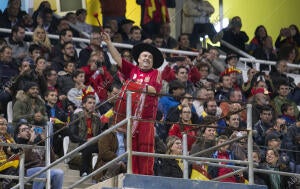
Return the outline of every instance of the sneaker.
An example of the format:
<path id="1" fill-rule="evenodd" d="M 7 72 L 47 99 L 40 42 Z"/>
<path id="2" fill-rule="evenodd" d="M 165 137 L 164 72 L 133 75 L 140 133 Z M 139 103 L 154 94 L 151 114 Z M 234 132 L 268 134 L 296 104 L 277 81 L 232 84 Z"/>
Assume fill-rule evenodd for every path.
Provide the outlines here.
<path id="1" fill-rule="evenodd" d="M 223 37 L 224 34 L 223 31 L 218 32 L 212 39 L 211 38 L 212 43 L 216 43 L 220 41 Z"/>
<path id="2" fill-rule="evenodd" d="M 84 177 L 88 175 L 85 171 L 81 176 L 82 177 Z"/>

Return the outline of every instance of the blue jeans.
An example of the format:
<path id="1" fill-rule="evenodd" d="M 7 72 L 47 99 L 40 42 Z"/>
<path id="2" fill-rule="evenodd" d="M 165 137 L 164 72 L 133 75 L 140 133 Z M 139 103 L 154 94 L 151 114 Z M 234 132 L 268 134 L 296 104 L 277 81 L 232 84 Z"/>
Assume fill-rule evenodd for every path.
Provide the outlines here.
<path id="1" fill-rule="evenodd" d="M 51 188 L 54 189 L 61 189 L 63 185 L 64 176 L 64 172 L 62 170 L 58 169 L 51 169 L 50 173 L 51 177 Z M 45 167 L 33 167 L 35 168 L 31 168 L 27 169 L 26 174 L 29 178 L 31 176 L 34 174 L 44 168 Z M 33 182 L 33 186 L 32 189 L 43 189 L 45 186 L 45 182 Z M 46 178 L 46 172 L 43 173 L 36 178 Z"/>

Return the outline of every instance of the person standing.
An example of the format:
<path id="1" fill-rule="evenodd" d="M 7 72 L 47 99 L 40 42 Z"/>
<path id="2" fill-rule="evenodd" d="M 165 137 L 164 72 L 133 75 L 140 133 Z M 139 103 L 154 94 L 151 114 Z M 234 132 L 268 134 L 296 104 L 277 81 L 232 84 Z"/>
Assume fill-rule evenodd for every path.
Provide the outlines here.
<path id="1" fill-rule="evenodd" d="M 146 120 L 155 120 L 156 116 L 158 100 L 155 94 L 159 93 L 161 89 L 162 85 L 161 73 L 157 69 L 164 61 L 162 53 L 155 47 L 151 45 L 144 43 L 138 44 L 134 46 L 132 50 L 132 54 L 134 59 L 138 64 L 137 66 L 121 58 L 121 55 L 113 45 L 109 36 L 107 33 L 103 33 L 102 37 L 104 42 L 106 42 L 108 49 L 119 68 L 121 73 L 123 73 L 126 79 L 132 80 L 134 82 L 141 85 L 141 88 L 148 93 L 154 93 L 152 94 L 146 94 L 144 106 L 143 110 L 141 112 L 141 119 Z M 138 121 L 136 130 L 133 133 L 133 141 L 132 150 L 134 151 L 147 152 L 154 153 L 154 123 L 147 121 Z M 153 175 L 154 157 L 141 157 L 133 156 L 133 173 L 138 174 Z"/>

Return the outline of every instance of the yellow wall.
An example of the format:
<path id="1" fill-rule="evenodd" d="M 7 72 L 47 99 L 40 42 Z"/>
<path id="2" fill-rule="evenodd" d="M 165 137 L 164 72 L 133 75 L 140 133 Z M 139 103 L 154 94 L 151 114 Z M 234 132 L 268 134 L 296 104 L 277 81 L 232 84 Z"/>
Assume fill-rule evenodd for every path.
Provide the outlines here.
<path id="1" fill-rule="evenodd" d="M 224 8 L 224 17 L 230 18 L 234 16 L 238 15 L 242 18 L 243 26 L 242 30 L 246 31 L 250 39 L 251 40 L 254 35 L 255 28 L 259 25 L 263 25 L 267 28 L 268 32 L 273 38 L 274 42 L 279 32 L 280 28 L 288 26 L 293 23 L 300 27 L 300 21 L 298 11 L 300 7 L 300 0 L 223 0 Z M 98 25 L 94 17 L 93 18 L 93 13 L 98 12 L 100 21 L 102 22 L 99 0 L 86 0 L 88 13 L 87 22 L 91 24 Z M 139 25 L 140 21 L 140 6 L 136 5 L 135 0 L 127 0 L 127 6 L 126 17 L 135 21 L 135 24 Z M 211 4 L 215 7 L 215 13 L 211 16 L 211 21 L 214 22 L 218 20 L 219 10 L 219 0 L 210 0 Z M 56 8 L 56 4 L 55 0 L 49 0 L 54 10 Z M 34 0 L 35 8 L 37 7 L 42 0 Z"/>
<path id="2" fill-rule="evenodd" d="M 239 15 L 242 19 L 243 26 L 242 28 L 249 36 L 250 40 L 253 38 L 255 29 L 258 25 L 264 25 L 267 29 L 269 35 L 272 36 L 274 43 L 279 32 L 282 27 L 287 27 L 291 24 L 295 24 L 300 27 L 299 11 L 300 5 L 300 0 L 223 0 L 224 8 L 224 17 L 230 18 Z M 211 20 L 213 21 L 217 19 L 219 14 L 218 6 L 219 0 L 210 0 L 216 10 L 215 14 L 213 15 Z"/>

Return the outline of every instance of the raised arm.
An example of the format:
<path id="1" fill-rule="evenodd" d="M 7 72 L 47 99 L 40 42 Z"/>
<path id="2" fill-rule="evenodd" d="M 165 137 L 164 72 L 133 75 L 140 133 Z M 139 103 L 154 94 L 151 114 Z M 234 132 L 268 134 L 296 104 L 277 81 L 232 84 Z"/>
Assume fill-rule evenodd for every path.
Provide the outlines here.
<path id="1" fill-rule="evenodd" d="M 109 51 L 112 57 L 120 68 L 122 67 L 122 59 L 120 54 L 117 49 L 116 49 L 112 43 L 111 39 L 110 38 L 109 34 L 108 34 L 104 32 L 103 34 L 102 32 L 102 39 L 107 45 Z"/>

